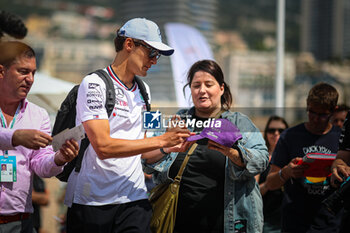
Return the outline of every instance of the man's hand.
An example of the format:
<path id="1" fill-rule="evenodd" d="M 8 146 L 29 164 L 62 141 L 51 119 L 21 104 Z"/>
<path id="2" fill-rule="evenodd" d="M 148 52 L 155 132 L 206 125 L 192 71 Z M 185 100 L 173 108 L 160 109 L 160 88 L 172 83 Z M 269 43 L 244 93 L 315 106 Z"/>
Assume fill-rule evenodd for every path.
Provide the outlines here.
<path id="1" fill-rule="evenodd" d="M 331 184 L 336 187 L 340 185 L 335 183 L 337 181 L 340 183 L 344 181 L 344 179 L 345 179 L 350 176 L 350 167 L 341 159 L 337 159 L 333 162 L 332 167 Z"/>
<path id="2" fill-rule="evenodd" d="M 298 162 L 302 160 L 302 158 L 298 157 L 293 159 L 292 159 L 286 167 L 282 168 L 283 170 L 283 174 L 285 179 L 287 180 L 291 178 L 298 178 L 303 177 L 304 170 L 308 168 L 310 166 L 306 165 L 298 165 Z"/>
<path id="3" fill-rule="evenodd" d="M 172 152 L 180 152 L 189 147 L 190 143 L 184 143 L 186 142 L 186 138 L 190 136 L 191 132 L 185 127 L 184 123 L 179 116 L 175 115 L 171 120 L 170 126 L 167 130 L 165 134 L 161 135 L 162 143 L 164 149 L 165 147 L 167 151 L 167 153 Z M 179 127 L 182 126 L 184 127 Z"/>
<path id="4" fill-rule="evenodd" d="M 20 145 L 30 149 L 38 150 L 38 149 L 46 147 L 52 140 L 51 136 L 39 130 L 27 129 L 19 129 L 14 132 L 12 139 L 12 145 L 15 147 Z"/>
<path id="5" fill-rule="evenodd" d="M 190 142 L 189 141 L 185 141 L 175 146 L 166 148 L 163 148 L 164 152 L 168 153 L 175 152 L 184 152 L 188 150 L 190 146 L 194 144 L 195 143 L 194 141 Z"/>
<path id="6" fill-rule="evenodd" d="M 55 156 L 54 160 L 57 166 L 61 166 L 68 162 L 72 161 L 78 154 L 79 150 L 79 146 L 77 142 L 73 139 L 69 140 L 68 140 L 63 144 L 58 153 L 55 154 Z"/>
<path id="7" fill-rule="evenodd" d="M 177 146 L 177 148 L 180 148 L 181 146 L 191 134 L 191 132 L 186 128 L 184 123 L 179 116 L 175 115 L 171 120 L 169 126 L 166 131 L 164 135 L 158 136 L 161 138 L 162 142 L 163 148 Z M 170 152 L 173 150 L 169 151 Z"/>
<path id="8" fill-rule="evenodd" d="M 185 142 L 188 137 L 190 136 L 190 132 L 188 129 L 184 129 L 177 127 L 171 130 L 167 131 L 167 132 L 160 136 L 162 142 L 162 146 L 163 148 L 168 147 L 172 147 Z"/>

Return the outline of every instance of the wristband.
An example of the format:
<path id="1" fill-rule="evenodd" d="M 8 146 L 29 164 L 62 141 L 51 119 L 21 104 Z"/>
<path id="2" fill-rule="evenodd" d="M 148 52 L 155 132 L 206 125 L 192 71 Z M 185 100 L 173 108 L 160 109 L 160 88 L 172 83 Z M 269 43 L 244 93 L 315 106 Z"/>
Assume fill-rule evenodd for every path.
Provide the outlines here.
<path id="1" fill-rule="evenodd" d="M 160 148 L 160 152 L 165 155 L 169 154 L 165 152 L 163 148 Z"/>
<path id="2" fill-rule="evenodd" d="M 280 169 L 278 173 L 281 181 L 285 183 L 287 181 L 283 178 L 282 173 L 282 169 Z"/>

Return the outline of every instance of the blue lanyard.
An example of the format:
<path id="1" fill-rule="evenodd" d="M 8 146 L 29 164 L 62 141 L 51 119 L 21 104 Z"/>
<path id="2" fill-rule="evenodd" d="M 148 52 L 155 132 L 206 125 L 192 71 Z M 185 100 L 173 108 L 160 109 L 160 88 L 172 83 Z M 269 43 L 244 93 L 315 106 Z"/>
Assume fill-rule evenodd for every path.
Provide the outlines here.
<path id="1" fill-rule="evenodd" d="M 15 113 L 14 117 L 10 126 L 10 129 L 12 129 L 16 120 L 17 117 L 21 108 L 21 104 L 20 102 Z M 0 111 L 1 123 L 3 128 L 7 128 L 6 125 L 5 117 L 4 116 L 0 107 Z M 8 150 L 4 150 L 4 157 L 7 158 L 8 156 Z"/>

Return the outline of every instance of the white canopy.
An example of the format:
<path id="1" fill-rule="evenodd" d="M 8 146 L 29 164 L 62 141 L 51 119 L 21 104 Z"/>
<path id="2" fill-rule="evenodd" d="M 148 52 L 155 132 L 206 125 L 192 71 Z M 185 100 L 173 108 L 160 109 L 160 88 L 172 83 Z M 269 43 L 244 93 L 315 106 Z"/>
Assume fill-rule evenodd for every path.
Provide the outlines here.
<path id="1" fill-rule="evenodd" d="M 42 94 L 40 95 L 47 94 L 53 94 L 51 95 L 60 94 L 66 94 L 73 88 L 75 84 L 67 81 L 61 80 L 40 72 L 36 72 L 35 76 L 34 77 L 34 82 L 29 93 L 33 95 L 38 94 Z"/>
<path id="2" fill-rule="evenodd" d="M 29 101 L 30 101 L 46 109 L 51 117 L 51 122 L 54 122 L 54 118 L 61 104 L 68 93 L 74 86 L 74 83 L 69 82 L 55 78 L 48 75 L 37 71 L 34 77 L 34 82 L 29 93 L 27 97 Z"/>

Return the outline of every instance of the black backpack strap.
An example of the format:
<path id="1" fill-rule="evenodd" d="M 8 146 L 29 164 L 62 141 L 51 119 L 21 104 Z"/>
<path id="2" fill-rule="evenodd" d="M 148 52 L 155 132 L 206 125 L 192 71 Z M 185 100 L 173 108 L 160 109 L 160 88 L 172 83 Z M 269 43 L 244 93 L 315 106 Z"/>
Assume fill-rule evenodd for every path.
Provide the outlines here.
<path id="1" fill-rule="evenodd" d="M 134 78 L 139 87 L 140 91 L 141 94 L 145 102 L 147 111 L 150 111 L 151 109 L 151 107 L 149 101 L 149 96 L 146 89 L 145 85 L 141 79 L 139 77 L 135 76 Z"/>
<path id="2" fill-rule="evenodd" d="M 109 117 L 113 111 L 115 103 L 115 91 L 113 82 L 109 75 L 104 71 L 104 70 L 100 69 L 95 71 L 92 73 L 96 73 L 105 83 L 106 85 L 106 100 L 105 107 L 107 111 Z"/>
<path id="3" fill-rule="evenodd" d="M 115 103 L 115 91 L 114 87 L 113 82 L 109 76 L 104 70 L 100 69 L 89 74 L 97 73 L 96 74 L 105 82 L 106 86 L 106 100 L 105 107 L 107 111 L 109 117 L 113 111 Z M 75 171 L 80 173 L 81 165 L 85 151 L 89 145 L 90 143 L 88 137 L 86 136 L 81 142 L 79 152 L 77 157 L 76 158 Z"/>

